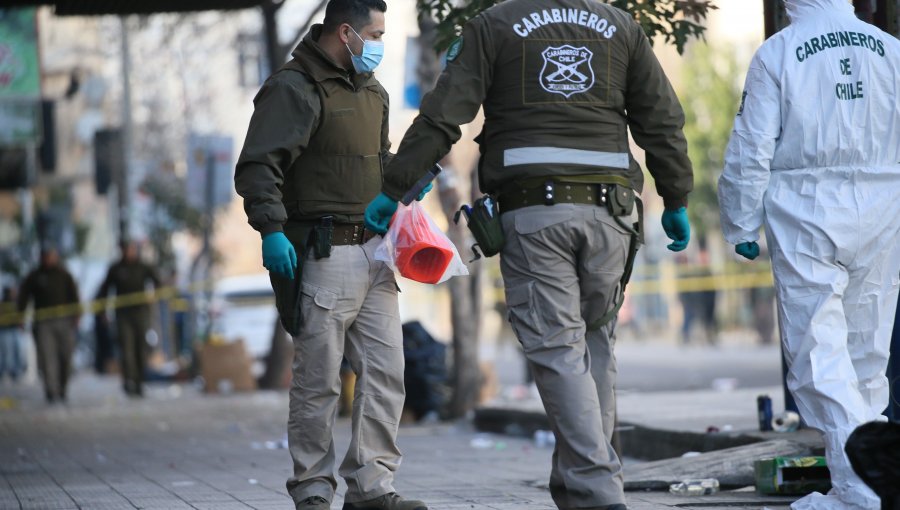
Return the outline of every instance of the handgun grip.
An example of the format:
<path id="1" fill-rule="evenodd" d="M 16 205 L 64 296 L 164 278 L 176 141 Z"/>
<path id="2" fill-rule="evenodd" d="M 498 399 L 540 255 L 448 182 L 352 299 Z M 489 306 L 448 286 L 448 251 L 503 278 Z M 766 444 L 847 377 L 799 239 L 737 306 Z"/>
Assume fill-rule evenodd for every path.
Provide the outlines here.
<path id="1" fill-rule="evenodd" d="M 439 164 L 435 164 L 429 171 L 419 179 L 416 183 L 401 199 L 401 202 L 408 207 L 430 183 L 441 173 L 442 168 Z"/>

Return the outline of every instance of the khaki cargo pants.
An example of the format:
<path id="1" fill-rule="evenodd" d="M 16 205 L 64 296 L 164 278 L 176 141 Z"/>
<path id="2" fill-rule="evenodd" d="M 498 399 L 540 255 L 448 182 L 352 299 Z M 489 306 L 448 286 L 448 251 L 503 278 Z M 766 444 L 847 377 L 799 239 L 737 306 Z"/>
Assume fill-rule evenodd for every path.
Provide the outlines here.
<path id="1" fill-rule="evenodd" d="M 623 479 L 620 461 L 611 445 L 615 416 L 615 394 L 614 321 L 598 331 L 587 331 L 587 326 L 612 309 L 627 256 L 630 234 L 615 222 L 605 208 L 590 205 L 559 204 L 552 206 L 532 206 L 504 213 L 501 219 L 506 241 L 500 256 L 510 322 L 523 348 L 557 441 L 553 456 L 550 483 L 551 494 L 557 506 L 564 510 L 624 503 Z"/>
<path id="2" fill-rule="evenodd" d="M 355 502 L 371 499 L 393 491 L 393 476 L 401 461 L 401 454 L 395 441 L 405 396 L 404 383 L 404 360 L 396 280 L 393 273 L 384 263 L 373 260 L 373 254 L 378 243 L 377 238 L 361 246 L 333 246 L 330 258 L 316 260 L 311 256 L 304 261 L 301 301 L 303 324 L 299 335 L 294 338 L 295 352 L 289 410 L 288 430 L 289 448 L 294 463 L 294 476 L 287 481 L 287 489 L 296 503 L 313 495 L 332 501 L 336 485 L 334 474 L 335 450 L 332 432 L 341 391 L 340 368 L 342 357 L 346 357 L 357 376 L 352 417 L 352 436 L 349 449 L 340 467 L 340 474 L 349 486 L 344 501 Z"/>
<path id="3" fill-rule="evenodd" d="M 37 363 L 43 382 L 47 399 L 65 399 L 67 395 L 67 387 L 72 371 L 72 358 L 76 345 L 76 320 L 72 317 L 37 320 L 33 327 L 33 333 L 37 355 Z"/>

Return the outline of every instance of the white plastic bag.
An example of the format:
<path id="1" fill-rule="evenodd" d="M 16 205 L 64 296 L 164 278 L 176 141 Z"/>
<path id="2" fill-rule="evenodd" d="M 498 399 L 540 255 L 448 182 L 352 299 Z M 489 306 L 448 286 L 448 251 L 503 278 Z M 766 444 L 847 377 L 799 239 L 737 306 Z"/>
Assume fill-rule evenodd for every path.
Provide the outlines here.
<path id="1" fill-rule="evenodd" d="M 392 220 L 390 227 L 381 244 L 375 251 L 375 259 L 385 262 L 392 270 L 404 277 L 418 282 L 434 284 L 444 282 L 455 276 L 464 276 L 469 274 L 456 248 L 428 215 L 417 200 L 409 206 L 400 204 Z"/>

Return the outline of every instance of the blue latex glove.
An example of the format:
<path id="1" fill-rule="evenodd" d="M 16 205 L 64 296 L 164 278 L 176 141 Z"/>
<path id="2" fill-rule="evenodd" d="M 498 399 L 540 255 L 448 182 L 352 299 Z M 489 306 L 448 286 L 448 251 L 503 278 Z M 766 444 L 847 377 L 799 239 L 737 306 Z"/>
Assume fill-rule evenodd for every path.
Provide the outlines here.
<path id="1" fill-rule="evenodd" d="M 749 260 L 753 260 L 757 258 L 760 254 L 760 250 L 759 246 L 757 242 L 745 242 L 739 244 L 735 246 L 735 252 L 740 255 Z"/>
<path id="2" fill-rule="evenodd" d="M 672 239 L 674 242 L 667 246 L 670 251 L 677 252 L 683 251 L 688 245 L 690 238 L 690 227 L 687 212 L 685 207 L 681 207 L 676 210 L 664 210 L 662 217 L 662 225 L 668 238 Z"/>
<path id="3" fill-rule="evenodd" d="M 380 193 L 366 208 L 364 216 L 364 220 L 366 227 L 371 231 L 382 234 L 387 232 L 390 221 L 398 207 L 398 202 L 392 199 L 383 193 Z"/>
<path id="4" fill-rule="evenodd" d="M 277 231 L 264 236 L 262 244 L 263 260 L 264 267 L 271 272 L 278 274 L 290 279 L 294 279 L 294 269 L 298 265 L 297 255 L 294 247 L 284 234 L 283 232 Z"/>
<path id="5" fill-rule="evenodd" d="M 433 190 L 433 181 L 426 186 L 418 196 L 416 199 L 418 201 L 422 201 L 425 197 L 429 191 Z"/>

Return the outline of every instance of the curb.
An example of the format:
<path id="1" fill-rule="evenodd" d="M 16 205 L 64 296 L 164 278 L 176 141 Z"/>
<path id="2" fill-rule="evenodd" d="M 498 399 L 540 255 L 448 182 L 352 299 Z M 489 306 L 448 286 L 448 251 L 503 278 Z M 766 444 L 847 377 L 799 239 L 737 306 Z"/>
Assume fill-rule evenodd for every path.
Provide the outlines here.
<path id="1" fill-rule="evenodd" d="M 619 423 L 612 441 L 620 455 L 648 461 L 679 457 L 688 452 L 698 452 L 702 453 L 758 443 L 766 439 L 742 433 L 701 433 L 658 429 L 630 423 Z M 519 437 L 533 437 L 537 430 L 551 430 L 547 415 L 541 412 L 504 408 L 479 408 L 474 411 L 473 426 L 480 432 L 503 434 Z"/>

